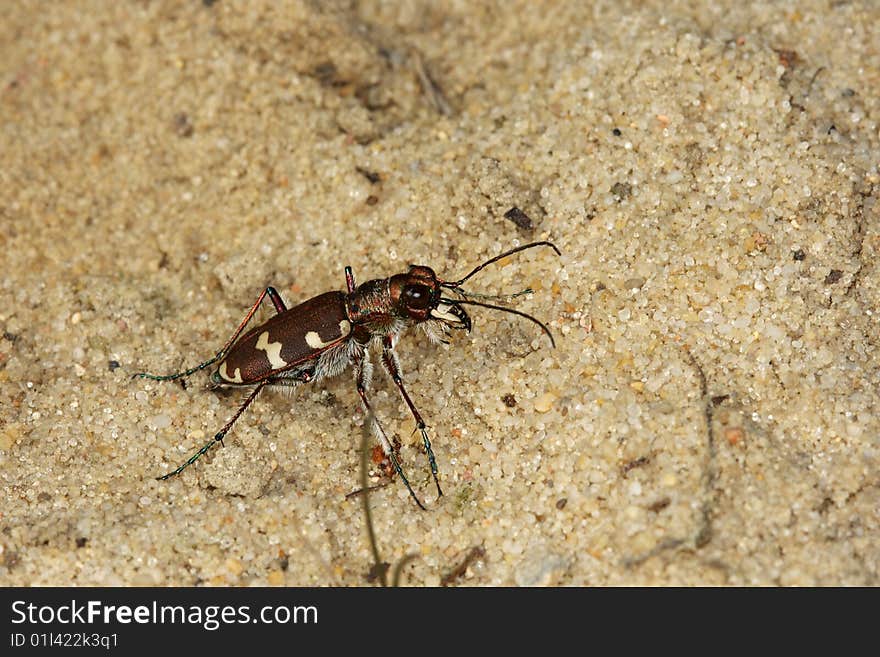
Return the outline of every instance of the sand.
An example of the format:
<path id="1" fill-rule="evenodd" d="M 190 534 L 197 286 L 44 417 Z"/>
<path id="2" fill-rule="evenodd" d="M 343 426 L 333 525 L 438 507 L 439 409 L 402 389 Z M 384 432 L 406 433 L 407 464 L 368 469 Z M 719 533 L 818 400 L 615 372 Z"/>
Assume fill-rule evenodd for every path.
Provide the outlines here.
<path id="1" fill-rule="evenodd" d="M 402 579 L 407 585 L 877 585 L 880 562 L 880 412 L 878 349 L 880 218 L 880 6 L 876 3 L 600 2 L 596 3 L 108 2 L 45 3 L 34 0 L 7 7 L 0 29 L 0 330 L 0 585 L 369 585 L 372 562 L 359 497 L 359 445 L 365 421 L 350 373 L 288 394 L 263 393 L 217 449 L 173 481 L 154 480 L 196 451 L 237 409 L 243 393 L 211 391 L 208 372 L 192 376 L 187 385 L 129 380 L 135 371 L 172 372 L 207 359 L 219 349 L 266 285 L 275 285 L 290 305 L 345 284 L 343 268 L 351 264 L 359 281 L 390 276 L 417 262 L 451 279 L 506 248 L 551 239 L 563 253 L 532 249 L 484 270 L 470 289 L 488 294 L 533 289 L 510 304 L 546 322 L 556 338 L 555 350 L 535 325 L 512 315 L 474 308 L 474 330 L 438 347 L 414 330 L 398 346 L 409 391 L 429 425 L 445 494 L 438 500 L 412 418 L 388 380 L 377 368 L 372 401 L 389 434 L 400 437 L 402 463 L 428 511 L 419 511 L 398 480 L 370 495 L 383 560 L 393 564 L 412 553 Z"/>

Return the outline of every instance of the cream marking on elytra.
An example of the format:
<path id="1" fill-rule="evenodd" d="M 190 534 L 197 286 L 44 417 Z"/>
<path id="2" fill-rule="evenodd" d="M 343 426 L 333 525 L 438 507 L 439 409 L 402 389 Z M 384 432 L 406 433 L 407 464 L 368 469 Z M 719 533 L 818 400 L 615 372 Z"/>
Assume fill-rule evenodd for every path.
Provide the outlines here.
<path id="1" fill-rule="evenodd" d="M 280 369 L 288 364 L 280 355 L 282 347 L 282 342 L 274 342 L 270 343 L 268 339 L 269 337 L 268 331 L 264 331 L 259 337 L 255 347 L 256 349 L 265 351 L 272 369 Z"/>
<path id="2" fill-rule="evenodd" d="M 435 309 L 430 312 L 430 317 L 442 320 L 457 322 L 461 321 L 459 317 L 453 314 L 448 312 L 448 310 L 451 306 L 447 304 L 441 303 Z"/>
<path id="3" fill-rule="evenodd" d="M 339 322 L 339 336 L 335 337 L 327 342 L 323 342 L 317 331 L 310 331 L 306 333 L 305 338 L 307 345 L 313 349 L 318 349 L 329 346 L 331 344 L 348 335 L 352 329 L 349 321 L 344 319 Z"/>
<path id="4" fill-rule="evenodd" d="M 221 363 L 219 369 L 219 373 L 223 379 L 229 382 L 234 383 L 243 383 L 241 372 L 240 368 L 236 368 L 235 371 L 234 376 L 231 377 L 228 373 L 227 368 L 227 362 L 225 361 Z"/>

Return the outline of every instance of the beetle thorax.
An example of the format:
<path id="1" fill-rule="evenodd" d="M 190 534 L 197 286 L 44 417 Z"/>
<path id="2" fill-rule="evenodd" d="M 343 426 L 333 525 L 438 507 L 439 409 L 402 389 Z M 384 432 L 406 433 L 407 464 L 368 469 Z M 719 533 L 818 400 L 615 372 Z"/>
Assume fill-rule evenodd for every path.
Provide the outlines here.
<path id="1" fill-rule="evenodd" d="M 408 323 L 396 314 L 389 292 L 389 279 L 376 279 L 365 282 L 346 298 L 347 313 L 355 329 L 355 337 L 359 342 L 366 343 L 374 336 L 398 333 L 407 327 Z"/>
<path id="2" fill-rule="evenodd" d="M 440 295 L 439 282 L 431 268 L 420 266 L 411 266 L 408 272 L 387 278 L 368 281 L 359 286 L 347 299 L 347 308 L 350 319 L 365 340 L 367 335 L 380 336 L 399 333 L 408 327 L 428 320 L 431 311 L 438 306 Z"/>

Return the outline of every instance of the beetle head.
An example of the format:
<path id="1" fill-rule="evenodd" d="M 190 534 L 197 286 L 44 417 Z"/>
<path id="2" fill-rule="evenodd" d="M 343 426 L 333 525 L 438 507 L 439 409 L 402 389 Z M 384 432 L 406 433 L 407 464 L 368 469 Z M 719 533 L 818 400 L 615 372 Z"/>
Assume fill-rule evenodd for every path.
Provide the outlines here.
<path id="1" fill-rule="evenodd" d="M 406 317 L 417 322 L 438 321 L 451 328 L 471 330 L 470 318 L 463 308 L 452 300 L 442 299 L 441 282 L 429 266 L 411 265 L 407 273 L 392 276 L 390 280 L 390 295 L 395 308 Z"/>
<path id="2" fill-rule="evenodd" d="M 393 305 L 400 316 L 420 324 L 432 339 L 441 341 L 448 328 L 471 330 L 471 320 L 462 305 L 477 306 L 520 316 L 538 325 L 555 347 L 555 342 L 552 334 L 545 324 L 528 314 L 508 307 L 491 304 L 476 299 L 502 300 L 506 297 L 491 295 L 479 295 L 465 291 L 462 285 L 487 266 L 509 256 L 524 250 L 542 246 L 550 247 L 560 256 L 559 249 L 549 241 L 540 241 L 516 247 L 491 258 L 476 267 L 463 278 L 451 281 L 439 279 L 431 268 L 426 266 L 411 265 L 408 273 L 391 276 L 389 288 Z M 515 297 L 531 291 L 527 289 L 507 297 Z M 443 296 L 443 291 L 447 291 L 455 297 Z"/>

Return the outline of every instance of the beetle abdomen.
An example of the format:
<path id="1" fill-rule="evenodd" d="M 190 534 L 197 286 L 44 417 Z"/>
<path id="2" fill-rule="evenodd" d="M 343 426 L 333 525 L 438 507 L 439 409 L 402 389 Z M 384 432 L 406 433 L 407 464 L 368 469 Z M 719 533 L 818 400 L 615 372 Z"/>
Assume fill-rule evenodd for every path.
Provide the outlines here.
<path id="1" fill-rule="evenodd" d="M 345 310 L 345 293 L 334 291 L 317 296 L 276 315 L 243 336 L 233 345 L 216 372 L 222 383 L 243 385 L 252 384 L 316 358 L 322 353 L 346 338 L 351 332 L 351 324 Z"/>

